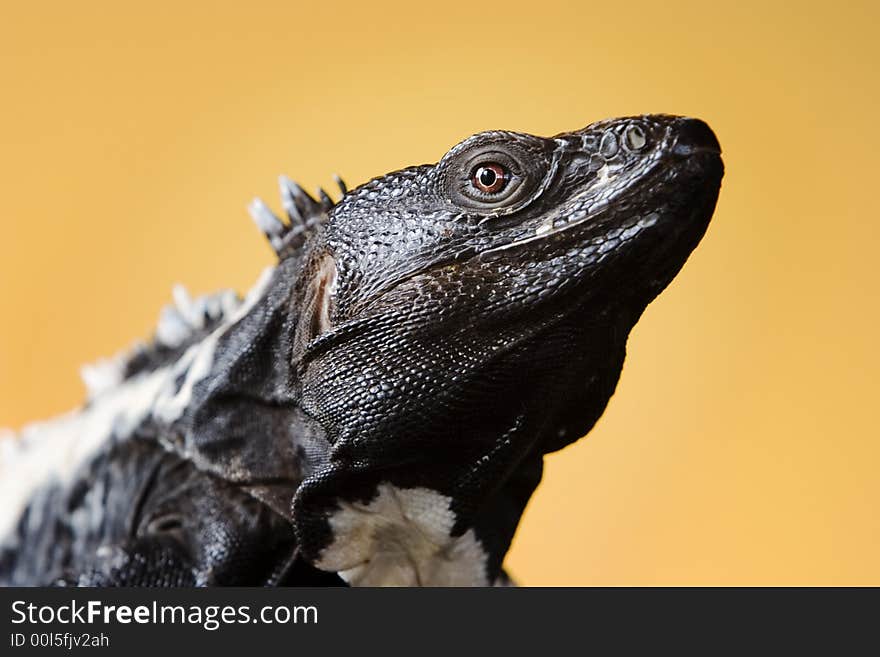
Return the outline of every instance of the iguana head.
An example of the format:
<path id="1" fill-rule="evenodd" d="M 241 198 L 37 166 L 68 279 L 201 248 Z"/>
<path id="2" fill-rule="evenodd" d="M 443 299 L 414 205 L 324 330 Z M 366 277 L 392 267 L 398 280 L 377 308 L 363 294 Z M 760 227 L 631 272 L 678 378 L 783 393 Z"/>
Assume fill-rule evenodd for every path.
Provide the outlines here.
<path id="1" fill-rule="evenodd" d="M 465 583 L 466 577 L 494 580 L 524 505 L 540 477 L 541 456 L 586 434 L 601 414 L 618 380 L 628 333 L 647 305 L 675 276 L 705 231 L 714 208 L 723 171 L 718 142 L 706 124 L 698 120 L 658 115 L 608 120 L 550 138 L 496 131 L 478 134 L 453 147 L 437 164 L 408 168 L 371 181 L 347 194 L 330 212 L 329 221 L 311 244 L 294 295 L 299 313 L 291 354 L 301 382 L 301 408 L 326 431 L 329 459 L 300 486 L 293 512 L 303 554 L 317 565 L 365 583 Z M 413 567 L 399 569 L 402 554 Z"/>

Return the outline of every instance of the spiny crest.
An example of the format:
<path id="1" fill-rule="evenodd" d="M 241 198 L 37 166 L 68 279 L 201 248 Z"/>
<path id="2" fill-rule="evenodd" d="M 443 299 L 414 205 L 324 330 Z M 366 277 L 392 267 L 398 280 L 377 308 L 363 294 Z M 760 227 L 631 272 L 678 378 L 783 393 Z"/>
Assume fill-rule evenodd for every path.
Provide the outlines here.
<path id="1" fill-rule="evenodd" d="M 102 393 L 139 374 L 151 371 L 176 360 L 191 346 L 229 319 L 241 305 L 241 298 L 232 290 L 224 290 L 211 294 L 192 298 L 184 286 L 176 284 L 172 291 L 173 304 L 162 307 L 153 340 L 149 343 L 138 343 L 129 349 L 109 358 L 105 358 L 81 368 L 81 378 L 86 386 L 88 399 L 93 399 Z"/>
<path id="2" fill-rule="evenodd" d="M 335 202 L 323 188 L 319 188 L 316 199 L 287 177 L 282 175 L 278 178 L 282 204 L 289 220 L 287 224 L 273 212 L 260 198 L 256 198 L 248 205 L 248 211 L 259 229 L 265 234 L 273 249 L 280 259 L 299 252 L 306 241 L 325 221 Z M 343 198 L 347 192 L 347 187 L 339 176 L 333 176 Z"/>

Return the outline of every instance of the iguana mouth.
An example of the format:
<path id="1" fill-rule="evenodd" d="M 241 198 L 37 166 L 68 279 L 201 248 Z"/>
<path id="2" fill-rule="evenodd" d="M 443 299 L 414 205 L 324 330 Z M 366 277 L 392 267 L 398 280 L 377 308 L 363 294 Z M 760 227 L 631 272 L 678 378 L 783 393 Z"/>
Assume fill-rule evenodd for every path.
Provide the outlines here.
<path id="1" fill-rule="evenodd" d="M 559 217 L 552 226 L 542 226 L 537 229 L 535 235 L 510 242 L 501 246 L 484 251 L 479 254 L 479 258 L 483 260 L 490 260 L 501 254 L 519 249 L 537 243 L 547 241 L 565 233 L 571 232 L 584 225 L 595 220 L 607 210 L 607 205 L 592 213 L 587 213 L 576 218 L 572 217 Z M 656 215 L 650 215 L 654 218 L 649 222 L 647 218 L 638 222 L 639 228 L 648 227 L 656 223 Z"/>

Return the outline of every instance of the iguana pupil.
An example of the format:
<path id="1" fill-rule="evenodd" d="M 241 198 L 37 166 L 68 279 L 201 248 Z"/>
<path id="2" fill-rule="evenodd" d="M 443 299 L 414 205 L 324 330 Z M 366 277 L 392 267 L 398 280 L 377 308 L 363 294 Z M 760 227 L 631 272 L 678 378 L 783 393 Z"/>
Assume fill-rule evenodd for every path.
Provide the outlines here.
<path id="1" fill-rule="evenodd" d="M 478 188 L 485 193 L 495 193 L 499 191 L 503 188 L 506 181 L 506 172 L 502 165 L 491 163 L 479 167 L 474 175 Z"/>

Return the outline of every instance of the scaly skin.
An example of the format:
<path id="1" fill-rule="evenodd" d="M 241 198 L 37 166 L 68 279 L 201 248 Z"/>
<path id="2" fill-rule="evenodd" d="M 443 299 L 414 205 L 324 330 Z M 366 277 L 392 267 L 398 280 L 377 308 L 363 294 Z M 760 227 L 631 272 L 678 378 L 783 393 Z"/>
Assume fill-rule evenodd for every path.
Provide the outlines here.
<path id="1" fill-rule="evenodd" d="M 345 194 L 338 203 L 312 200 L 291 184 L 281 186 L 291 225 L 283 224 L 259 201 L 251 209 L 281 261 L 239 310 L 171 348 L 146 350 L 129 360 L 117 390 L 154 376 L 156 390 L 136 397 L 144 407 L 129 424 L 117 422 L 96 452 L 63 478 L 54 473 L 38 487 L 0 562 L 0 577 L 20 584 L 59 579 L 76 583 L 333 583 L 340 577 L 351 584 L 490 584 L 503 579 L 501 565 L 526 503 L 540 479 L 543 456 L 585 435 L 603 412 L 620 376 L 628 334 L 648 303 L 672 280 L 704 234 L 715 206 L 723 171 L 718 144 L 707 125 L 697 120 L 657 115 L 605 121 L 548 139 L 507 132 L 482 132 L 453 147 L 438 163 L 387 174 Z M 100 523 L 58 519 L 60 498 L 68 508 L 86 509 Z M 72 490 L 87 490 L 101 480 L 107 494 L 72 499 Z M 169 513 L 176 496 L 186 495 L 186 512 Z M 177 463 L 167 473 L 151 450 Z M 92 399 L 93 413 L 113 392 Z M 139 452 L 150 467 L 131 465 Z M 129 476 L 113 477 L 124 464 Z"/>

